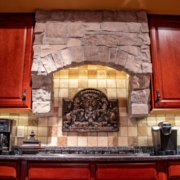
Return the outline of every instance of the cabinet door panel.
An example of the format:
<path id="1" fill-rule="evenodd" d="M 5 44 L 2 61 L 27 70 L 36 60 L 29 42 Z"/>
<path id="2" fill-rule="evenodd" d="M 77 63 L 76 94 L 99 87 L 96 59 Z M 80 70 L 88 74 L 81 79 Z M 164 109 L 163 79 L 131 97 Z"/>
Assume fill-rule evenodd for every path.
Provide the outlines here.
<path id="1" fill-rule="evenodd" d="M 0 88 L 1 86 L 0 93 L 0 107 L 24 107 L 26 108 L 30 106 L 31 84 L 30 86 L 31 74 L 32 50 L 33 15 L 24 15 L 22 16 L 18 15 L 0 14 L 0 72 Z M 22 96 L 25 89 L 26 93 L 26 102 L 22 101 Z M 29 74 L 27 77 L 27 73 Z"/>
<path id="2" fill-rule="evenodd" d="M 50 164 L 46 163 L 48 164 L 38 164 L 40 165 L 34 164 L 29 165 L 31 166 L 28 171 L 28 180 L 73 180 L 71 179 L 78 180 L 90 180 L 90 172 L 88 164 L 59 164 L 53 163 L 55 164 Z"/>
<path id="3" fill-rule="evenodd" d="M 153 72 L 153 96 L 154 102 L 153 106 L 156 108 L 175 108 L 180 107 L 180 70 L 179 72 L 180 63 L 180 17 L 152 16 L 150 18 L 150 25 L 151 47 L 152 54 Z M 157 102 L 157 89 L 160 93 L 160 103 Z"/>
<path id="4" fill-rule="evenodd" d="M 169 162 L 168 165 L 168 177 L 171 178 L 179 178 L 180 180 L 180 162 Z"/>
<path id="5" fill-rule="evenodd" d="M 128 164 L 122 163 L 124 164 L 98 164 L 97 167 L 96 175 L 98 180 L 133 180 L 131 179 L 138 180 L 154 180 L 158 179 L 157 170 L 156 170 L 157 168 L 155 163 L 140 163 Z"/>

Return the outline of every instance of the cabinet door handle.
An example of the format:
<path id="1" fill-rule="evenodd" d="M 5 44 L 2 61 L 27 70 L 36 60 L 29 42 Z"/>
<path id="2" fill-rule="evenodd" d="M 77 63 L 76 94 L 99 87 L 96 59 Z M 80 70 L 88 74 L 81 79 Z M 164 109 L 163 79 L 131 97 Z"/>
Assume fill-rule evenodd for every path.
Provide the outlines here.
<path id="1" fill-rule="evenodd" d="M 157 89 L 156 92 L 157 100 L 156 98 L 156 102 L 159 106 L 160 105 L 161 97 L 160 90 Z"/>
<path id="2" fill-rule="evenodd" d="M 22 101 L 24 105 L 26 102 L 26 89 L 24 89 L 22 96 Z"/>

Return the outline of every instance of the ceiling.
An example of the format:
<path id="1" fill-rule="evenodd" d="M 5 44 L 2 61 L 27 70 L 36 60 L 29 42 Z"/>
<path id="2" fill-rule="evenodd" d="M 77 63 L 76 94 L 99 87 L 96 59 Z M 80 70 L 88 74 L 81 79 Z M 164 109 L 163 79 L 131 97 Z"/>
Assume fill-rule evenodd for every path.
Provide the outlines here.
<path id="1" fill-rule="evenodd" d="M 47 10 L 52 9 L 99 9 L 104 10 L 106 9 L 113 10 L 117 9 L 122 10 L 137 10 L 141 9 L 145 10 L 148 14 L 163 14 L 180 15 L 180 0 L 0 0 L 0 12 L 34 12 L 38 8 Z"/>

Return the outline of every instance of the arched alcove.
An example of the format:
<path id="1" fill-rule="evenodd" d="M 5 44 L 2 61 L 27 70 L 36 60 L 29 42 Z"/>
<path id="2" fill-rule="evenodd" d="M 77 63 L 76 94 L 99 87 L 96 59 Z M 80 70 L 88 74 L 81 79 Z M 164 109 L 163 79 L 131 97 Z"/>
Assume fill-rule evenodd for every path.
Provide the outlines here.
<path id="1" fill-rule="evenodd" d="M 55 10 L 50 11 L 38 10 L 36 12 L 35 38 L 34 45 L 34 53 L 32 71 L 33 113 L 40 117 L 41 116 L 50 116 L 52 115 L 54 95 L 53 94 L 53 73 L 69 67 L 78 67 L 82 65 L 98 65 L 107 66 L 115 69 L 119 71 L 123 71 L 129 74 L 129 85 L 128 108 L 129 116 L 134 117 L 138 117 L 147 116 L 149 112 L 149 101 L 150 91 L 149 86 L 152 69 L 149 46 L 150 45 L 149 32 L 146 13 L 143 11 L 99 11 L 95 10 L 79 11 Z"/>

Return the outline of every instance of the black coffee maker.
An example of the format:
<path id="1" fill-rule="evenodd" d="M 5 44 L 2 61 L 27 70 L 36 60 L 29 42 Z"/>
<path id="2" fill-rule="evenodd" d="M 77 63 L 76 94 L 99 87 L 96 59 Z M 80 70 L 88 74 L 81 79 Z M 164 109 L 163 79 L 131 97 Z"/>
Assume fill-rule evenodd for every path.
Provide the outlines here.
<path id="1" fill-rule="evenodd" d="M 176 155 L 177 153 L 177 128 L 172 126 L 169 122 L 160 122 L 158 125 L 152 126 L 151 131 L 152 129 L 152 137 L 154 149 L 154 155 Z"/>
<path id="2" fill-rule="evenodd" d="M 9 153 L 11 149 L 11 136 L 12 128 L 13 120 L 11 119 L 2 119 L 1 117 L 0 122 L 0 154 L 9 154 Z"/>

